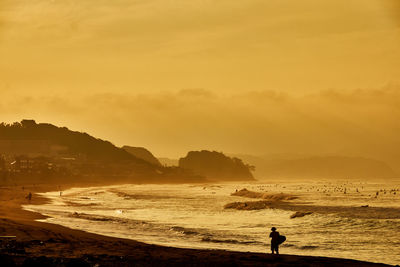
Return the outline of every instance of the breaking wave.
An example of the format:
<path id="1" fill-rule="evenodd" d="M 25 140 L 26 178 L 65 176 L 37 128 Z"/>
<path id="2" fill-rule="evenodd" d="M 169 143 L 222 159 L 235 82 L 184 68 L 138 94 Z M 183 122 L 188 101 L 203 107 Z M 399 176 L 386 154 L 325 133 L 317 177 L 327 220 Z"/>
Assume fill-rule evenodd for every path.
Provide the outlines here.
<path id="1" fill-rule="evenodd" d="M 264 252 L 269 250 L 269 229 L 274 226 L 289 239 L 282 246 L 282 253 L 336 257 L 346 257 L 354 252 L 354 259 L 388 263 L 398 263 L 400 259 L 397 252 L 400 247 L 400 239 L 396 234 L 400 228 L 400 194 L 380 194 L 378 198 L 368 197 L 369 191 L 374 192 L 378 190 L 376 185 L 356 184 L 352 188 L 346 183 L 347 193 L 332 191 L 329 196 L 323 192 L 316 192 L 322 185 L 290 183 L 283 186 L 272 184 L 265 184 L 182 185 L 129 185 L 70 190 L 66 190 L 61 197 L 57 191 L 47 194 L 53 201 L 44 205 L 25 207 L 49 216 L 49 222 L 62 224 L 69 227 L 100 234 L 133 239 L 147 243 L 181 247 Z M 381 252 L 378 256 L 375 252 L 378 246 Z M 235 192 L 235 188 L 248 188 L 239 191 Z M 387 241 L 383 245 L 382 238 Z"/>
<path id="2" fill-rule="evenodd" d="M 299 197 L 290 194 L 280 193 L 273 193 L 275 194 L 270 193 L 266 193 L 250 191 L 245 188 L 242 189 L 231 194 L 233 196 L 237 196 L 250 198 L 254 198 L 267 200 L 274 201 L 285 201 L 297 199 Z"/>
<path id="3" fill-rule="evenodd" d="M 117 196 L 125 199 L 126 200 L 137 200 L 156 199 L 167 199 L 172 197 L 170 196 L 160 196 L 148 194 L 130 194 L 120 191 L 114 190 L 110 190 L 108 191 L 117 195 Z"/>
<path id="4" fill-rule="evenodd" d="M 175 226 L 173 227 L 171 227 L 170 230 L 173 231 L 177 232 L 184 235 L 199 235 L 200 233 L 192 229 L 188 229 L 183 227 Z"/>
<path id="5" fill-rule="evenodd" d="M 219 243 L 234 244 L 246 245 L 253 244 L 257 244 L 255 245 L 263 244 L 263 243 L 256 241 L 241 241 L 233 239 L 214 239 L 209 237 L 205 237 L 200 240 L 203 242 Z"/>

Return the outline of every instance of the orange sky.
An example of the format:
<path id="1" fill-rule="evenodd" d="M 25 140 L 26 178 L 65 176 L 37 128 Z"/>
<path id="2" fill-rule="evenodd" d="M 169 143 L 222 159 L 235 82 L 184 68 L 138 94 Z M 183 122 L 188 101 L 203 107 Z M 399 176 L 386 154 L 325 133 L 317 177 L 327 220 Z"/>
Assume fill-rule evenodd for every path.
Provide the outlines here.
<path id="1" fill-rule="evenodd" d="M 191 149 L 207 148 L 237 153 L 316 153 L 391 154 L 391 147 L 399 145 L 399 139 L 394 133 L 400 125 L 399 109 L 400 59 L 400 2 L 396 0 L 234 0 L 112 0 L 0 0 L 0 120 L 11 121 L 27 118 L 63 125 L 110 140 L 119 145 L 127 144 L 147 147 L 158 155 L 176 157 Z"/>

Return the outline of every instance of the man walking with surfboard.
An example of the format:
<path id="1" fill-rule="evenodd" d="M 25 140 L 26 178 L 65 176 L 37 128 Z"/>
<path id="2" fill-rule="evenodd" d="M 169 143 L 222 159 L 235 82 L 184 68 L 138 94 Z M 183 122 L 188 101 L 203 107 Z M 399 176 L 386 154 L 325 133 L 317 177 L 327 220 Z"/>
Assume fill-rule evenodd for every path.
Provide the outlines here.
<path id="1" fill-rule="evenodd" d="M 277 232 L 275 227 L 272 227 L 271 230 L 271 232 L 269 236 L 271 239 L 271 250 L 273 255 L 276 251 L 276 254 L 279 254 L 279 245 L 283 243 L 286 239 L 286 237 L 279 234 L 279 232 Z"/>

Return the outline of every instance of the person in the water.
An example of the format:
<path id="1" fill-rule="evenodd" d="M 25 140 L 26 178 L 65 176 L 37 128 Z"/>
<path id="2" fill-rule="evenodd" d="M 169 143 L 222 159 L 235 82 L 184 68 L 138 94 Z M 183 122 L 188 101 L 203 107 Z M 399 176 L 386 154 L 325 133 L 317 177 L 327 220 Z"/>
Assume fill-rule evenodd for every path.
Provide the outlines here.
<path id="1" fill-rule="evenodd" d="M 275 227 L 272 227 L 271 230 L 271 232 L 269 236 L 271 239 L 271 250 L 273 255 L 274 253 L 275 251 L 277 255 L 278 253 L 279 255 L 279 236 L 280 236 L 279 232 L 277 232 Z"/>

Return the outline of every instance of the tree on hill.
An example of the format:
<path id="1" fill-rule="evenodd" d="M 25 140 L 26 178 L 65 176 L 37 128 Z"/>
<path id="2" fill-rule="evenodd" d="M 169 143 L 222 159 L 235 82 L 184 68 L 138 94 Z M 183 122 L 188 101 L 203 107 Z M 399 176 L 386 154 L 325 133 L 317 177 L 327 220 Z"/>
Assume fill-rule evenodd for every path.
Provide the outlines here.
<path id="1" fill-rule="evenodd" d="M 188 153 L 186 157 L 179 159 L 179 167 L 191 170 L 196 173 L 206 177 L 210 179 L 217 180 L 222 180 L 226 181 L 233 180 L 255 180 L 251 172 L 254 168 L 254 167 L 243 163 L 241 159 L 237 158 L 231 158 L 226 156 L 222 153 L 214 151 L 209 151 L 204 150 L 200 151 L 192 151 Z"/>

